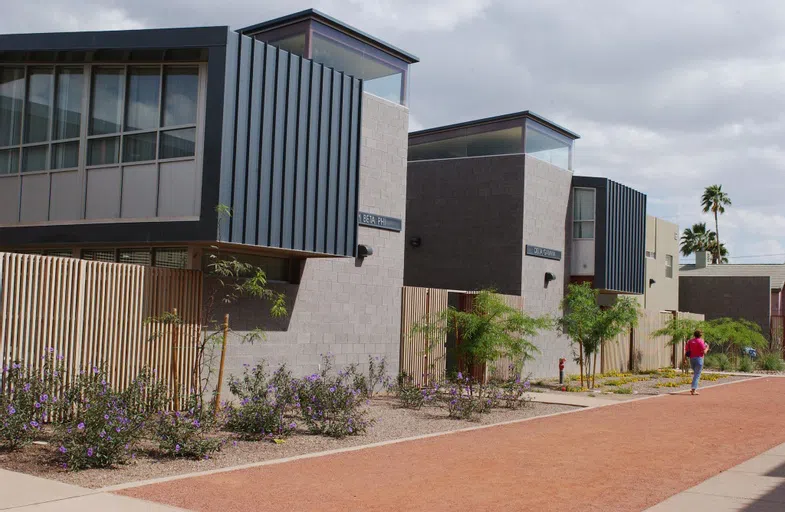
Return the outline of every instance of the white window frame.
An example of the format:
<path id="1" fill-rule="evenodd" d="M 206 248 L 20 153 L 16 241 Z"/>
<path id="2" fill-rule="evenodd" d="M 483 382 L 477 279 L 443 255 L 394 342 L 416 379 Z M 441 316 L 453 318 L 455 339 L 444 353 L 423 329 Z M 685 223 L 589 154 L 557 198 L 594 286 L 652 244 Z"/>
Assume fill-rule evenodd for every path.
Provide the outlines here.
<path id="1" fill-rule="evenodd" d="M 665 274 L 666 278 L 672 279 L 673 277 L 673 255 L 670 255 L 666 254 L 665 257 Z"/>
<path id="2" fill-rule="evenodd" d="M 573 229 L 572 231 L 574 240 L 595 240 L 596 236 L 596 189 L 588 187 L 574 187 L 572 195 L 572 215 Z M 577 210 L 576 206 L 577 190 L 587 190 L 592 192 L 592 202 L 593 206 L 591 219 L 583 219 L 579 220 L 575 218 Z M 575 228 L 577 224 L 590 224 L 592 225 L 592 237 L 577 237 L 576 234 L 577 230 Z"/>

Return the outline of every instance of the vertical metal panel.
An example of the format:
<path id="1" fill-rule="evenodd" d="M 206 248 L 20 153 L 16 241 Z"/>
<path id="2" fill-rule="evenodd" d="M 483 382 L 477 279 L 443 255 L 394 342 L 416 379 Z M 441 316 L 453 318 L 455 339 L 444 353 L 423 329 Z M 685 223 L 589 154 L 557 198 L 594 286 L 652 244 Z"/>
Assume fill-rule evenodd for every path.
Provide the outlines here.
<path id="1" fill-rule="evenodd" d="M 221 165 L 219 188 L 219 205 L 231 206 L 232 198 L 232 180 L 235 150 L 234 150 L 236 113 L 237 83 L 240 35 L 230 30 L 227 35 L 226 58 L 224 92 L 223 109 L 223 119 Z M 220 241 L 230 240 L 230 218 L 221 215 L 218 226 L 218 236 Z"/>
<path id="2" fill-rule="evenodd" d="M 295 182 L 293 236 L 293 248 L 299 250 L 305 250 L 304 244 L 306 225 L 305 219 L 307 196 L 306 198 L 309 149 L 308 145 L 310 129 L 309 123 L 311 88 L 311 62 L 302 58 L 300 69 L 297 133 L 297 141 L 296 152 L 298 156 Z"/>
<path id="3" fill-rule="evenodd" d="M 270 191 L 271 197 L 271 204 L 269 222 L 271 228 L 267 245 L 274 247 L 280 247 L 281 241 L 281 220 L 283 201 L 283 187 L 285 156 L 287 110 L 288 106 L 288 73 L 290 62 L 290 54 L 286 52 L 279 52 L 276 80 L 274 133 L 272 179 Z"/>
<path id="4" fill-rule="evenodd" d="M 332 82 L 332 101 L 330 123 L 330 139 L 327 216 L 326 243 L 326 251 L 333 254 L 336 250 L 336 228 L 338 213 L 338 181 L 341 140 L 340 128 L 343 96 L 342 73 L 333 73 Z"/>
<path id="5" fill-rule="evenodd" d="M 240 50 L 237 107 L 235 142 L 235 153 L 233 175 L 233 190 L 231 228 L 231 241 L 241 241 L 244 233 L 245 207 L 245 194 L 247 183 L 247 164 L 248 138 L 251 112 L 250 107 L 252 89 L 251 84 L 251 75 L 254 44 L 252 39 L 246 38 L 241 38 Z"/>
<path id="6" fill-rule="evenodd" d="M 251 75 L 251 85 L 250 124 L 247 163 L 247 184 L 245 192 L 245 221 L 243 243 L 250 244 L 256 244 L 257 240 L 259 213 L 259 194 L 261 150 L 261 127 L 263 115 L 263 104 L 265 88 L 264 78 L 266 49 L 266 45 L 255 40 L 253 52 L 253 69 Z"/>
<path id="7" fill-rule="evenodd" d="M 346 252 L 347 228 L 347 212 L 349 204 L 348 199 L 348 168 L 350 144 L 350 138 L 352 95 L 353 91 L 351 81 L 347 80 L 343 80 L 342 89 L 342 100 L 339 144 L 340 144 L 338 175 L 338 183 L 336 237 L 336 251 L 342 253 Z"/>
<path id="8" fill-rule="evenodd" d="M 308 157 L 305 218 L 305 236 L 304 245 L 306 249 L 315 250 L 316 246 L 317 202 L 317 189 L 320 143 L 321 107 L 323 66 L 311 62 L 311 79 L 308 136 Z"/>
<path id="9" fill-rule="evenodd" d="M 321 102 L 319 136 L 318 134 L 319 148 L 317 178 L 316 217 L 316 242 L 315 246 L 316 252 L 326 252 L 326 234 L 327 216 L 329 159 L 330 141 L 330 126 L 332 99 L 333 70 L 323 67 L 322 79 Z"/>
<path id="10" fill-rule="evenodd" d="M 283 181 L 283 206 L 281 224 L 281 247 L 292 248 L 294 212 L 294 193 L 295 189 L 298 157 L 297 144 L 299 99 L 301 58 L 291 54 L 290 59 L 288 75 L 287 106 L 285 152 L 285 159 Z"/>
<path id="11" fill-rule="evenodd" d="M 279 51 L 275 48 L 267 45 L 266 51 L 264 78 L 265 85 L 263 107 L 263 116 L 261 148 L 261 160 L 259 194 L 259 211 L 257 244 L 264 245 L 269 239 L 269 222 L 271 203 L 272 166 L 273 158 L 273 140 L 275 129 L 275 93 L 277 85 L 276 75 L 277 71 Z"/>
<path id="12" fill-rule="evenodd" d="M 352 83 L 352 97 L 349 157 L 348 198 L 347 205 L 348 209 L 346 247 L 346 255 L 355 255 L 357 243 L 357 215 L 359 191 L 359 167 L 360 157 L 359 153 L 361 144 L 360 139 L 361 134 L 359 128 L 361 116 L 362 96 L 362 82 L 356 78 Z"/>

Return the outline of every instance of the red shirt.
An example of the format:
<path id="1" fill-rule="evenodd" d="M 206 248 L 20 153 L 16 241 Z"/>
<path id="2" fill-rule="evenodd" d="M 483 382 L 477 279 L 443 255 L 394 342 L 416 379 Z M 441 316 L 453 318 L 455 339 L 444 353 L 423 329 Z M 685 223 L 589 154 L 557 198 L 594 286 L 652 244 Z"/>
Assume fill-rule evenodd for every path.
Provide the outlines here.
<path id="1" fill-rule="evenodd" d="M 705 355 L 707 346 L 704 340 L 700 338 L 693 338 L 687 342 L 686 347 L 686 352 L 689 352 L 690 357 L 702 357 Z"/>

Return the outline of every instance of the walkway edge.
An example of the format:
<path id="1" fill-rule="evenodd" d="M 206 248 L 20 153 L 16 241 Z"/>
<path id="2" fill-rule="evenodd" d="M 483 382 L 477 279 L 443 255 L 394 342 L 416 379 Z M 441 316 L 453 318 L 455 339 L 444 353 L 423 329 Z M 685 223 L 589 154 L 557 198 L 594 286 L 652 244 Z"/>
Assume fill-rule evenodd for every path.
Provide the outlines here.
<path id="1" fill-rule="evenodd" d="M 449 431 L 427 434 L 332 450 L 311 453 L 290 457 L 275 459 L 216 469 L 170 476 L 121 484 L 95 489 L 96 492 L 114 492 L 173 481 L 248 469 L 334 455 L 414 441 L 487 429 L 502 426 L 521 423 L 569 414 L 573 414 L 604 407 L 608 407 L 645 400 L 686 393 L 686 391 L 665 394 L 639 397 L 634 399 L 621 401 L 610 401 L 606 404 L 586 407 L 578 407 L 574 410 L 478 426 Z M 703 388 L 707 389 L 746 382 L 753 378 L 716 384 Z"/>

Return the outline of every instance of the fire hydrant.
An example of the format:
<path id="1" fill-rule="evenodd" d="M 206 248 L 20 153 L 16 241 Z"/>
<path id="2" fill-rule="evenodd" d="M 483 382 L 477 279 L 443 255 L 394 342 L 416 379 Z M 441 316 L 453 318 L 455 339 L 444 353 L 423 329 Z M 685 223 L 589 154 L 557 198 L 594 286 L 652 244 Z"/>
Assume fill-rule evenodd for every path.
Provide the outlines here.
<path id="1" fill-rule="evenodd" d="M 559 361 L 559 383 L 562 384 L 564 383 L 564 371 L 566 360 L 565 358 L 560 358 Z"/>

